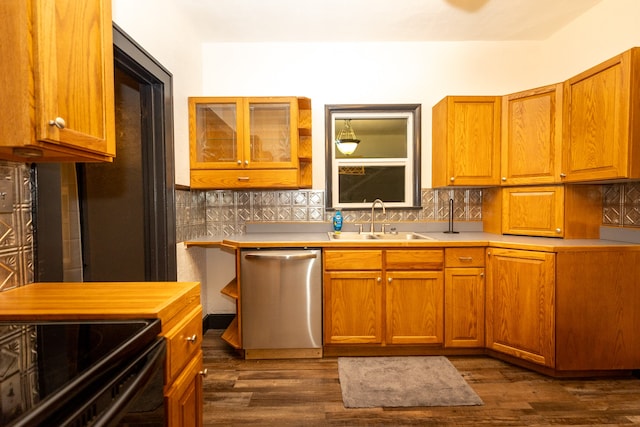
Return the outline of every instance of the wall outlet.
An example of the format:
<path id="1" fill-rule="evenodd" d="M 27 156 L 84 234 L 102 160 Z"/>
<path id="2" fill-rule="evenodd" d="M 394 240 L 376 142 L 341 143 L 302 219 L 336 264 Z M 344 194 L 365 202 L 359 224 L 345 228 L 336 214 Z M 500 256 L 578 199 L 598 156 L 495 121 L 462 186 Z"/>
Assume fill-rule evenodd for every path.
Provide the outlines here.
<path id="1" fill-rule="evenodd" d="M 13 213 L 14 193 L 14 186 L 12 181 L 4 179 L 0 179 L 0 213 Z"/>

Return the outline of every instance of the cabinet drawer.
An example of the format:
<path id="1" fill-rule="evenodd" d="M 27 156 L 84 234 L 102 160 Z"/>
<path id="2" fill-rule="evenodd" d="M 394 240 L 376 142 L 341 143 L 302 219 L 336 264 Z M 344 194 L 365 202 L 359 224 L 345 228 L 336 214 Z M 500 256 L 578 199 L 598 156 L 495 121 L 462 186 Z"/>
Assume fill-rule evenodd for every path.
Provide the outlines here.
<path id="1" fill-rule="evenodd" d="M 297 188 L 298 178 L 298 171 L 295 169 L 271 169 L 249 170 L 203 170 L 191 169 L 191 188 L 198 189 L 223 189 L 246 188 Z"/>
<path id="2" fill-rule="evenodd" d="M 485 248 L 447 248 L 445 251 L 445 265 L 447 268 L 452 267 L 483 267 L 485 264 Z"/>
<path id="3" fill-rule="evenodd" d="M 382 267 L 382 250 L 325 250 L 323 257 L 325 265 L 325 270 L 380 270 Z"/>
<path id="4" fill-rule="evenodd" d="M 165 335 L 167 345 L 166 366 L 165 375 L 167 384 L 170 384 L 186 364 L 201 347 L 202 341 L 202 307 L 199 306 L 186 315 L 183 320 L 179 323 Z"/>
<path id="5" fill-rule="evenodd" d="M 386 267 L 390 270 L 442 270 L 444 263 L 443 249 L 427 250 L 420 250 L 410 249 L 408 250 L 386 250 Z"/>

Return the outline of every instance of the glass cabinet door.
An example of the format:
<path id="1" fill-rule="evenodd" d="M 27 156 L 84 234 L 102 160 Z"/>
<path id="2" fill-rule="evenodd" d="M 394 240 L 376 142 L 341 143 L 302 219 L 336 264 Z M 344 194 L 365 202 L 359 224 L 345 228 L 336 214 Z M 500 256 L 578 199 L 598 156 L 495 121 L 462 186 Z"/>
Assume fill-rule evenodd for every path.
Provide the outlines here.
<path id="1" fill-rule="evenodd" d="M 227 101 L 200 103 L 195 104 L 195 142 L 192 146 L 192 159 L 197 164 L 202 164 L 211 167 L 242 167 L 243 159 L 242 141 L 243 137 L 242 115 L 243 111 L 241 100 L 231 99 Z"/>
<path id="2" fill-rule="evenodd" d="M 245 133 L 248 138 L 248 142 L 245 146 L 245 152 L 244 157 L 246 166 L 258 168 L 270 168 L 295 167 L 297 140 L 297 121 L 296 111 L 290 98 L 270 98 L 266 99 L 248 99 L 245 112 L 249 119 L 245 118 Z"/>

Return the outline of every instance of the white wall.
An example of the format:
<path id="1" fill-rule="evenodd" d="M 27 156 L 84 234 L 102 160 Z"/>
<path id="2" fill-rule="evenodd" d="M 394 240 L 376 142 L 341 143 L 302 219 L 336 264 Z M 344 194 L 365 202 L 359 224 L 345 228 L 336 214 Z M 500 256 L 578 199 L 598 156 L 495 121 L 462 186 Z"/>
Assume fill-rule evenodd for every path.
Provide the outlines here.
<path id="1" fill-rule="evenodd" d="M 195 35 L 190 22 L 186 19 L 180 9 L 180 2 L 173 0 L 112 0 L 113 8 L 113 21 L 121 28 L 172 74 L 174 105 L 175 170 L 176 184 L 190 186 L 189 169 L 188 114 L 187 97 L 202 93 L 202 62 L 201 43 Z"/>

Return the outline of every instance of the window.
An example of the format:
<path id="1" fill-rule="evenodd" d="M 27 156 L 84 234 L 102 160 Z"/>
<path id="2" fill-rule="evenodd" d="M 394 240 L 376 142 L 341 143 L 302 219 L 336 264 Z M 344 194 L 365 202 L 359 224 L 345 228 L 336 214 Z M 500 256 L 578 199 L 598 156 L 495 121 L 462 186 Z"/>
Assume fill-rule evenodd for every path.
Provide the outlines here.
<path id="1" fill-rule="evenodd" d="M 392 104 L 388 105 L 326 105 L 325 110 L 327 208 L 370 208 L 373 201 L 379 197 L 387 207 L 420 207 L 420 131 L 421 117 L 419 104 Z M 339 150 L 339 141 L 345 139 L 345 133 L 349 133 L 346 139 L 359 141 L 356 150 L 349 154 L 345 154 Z"/>

